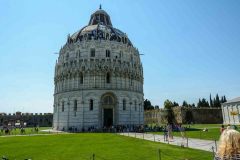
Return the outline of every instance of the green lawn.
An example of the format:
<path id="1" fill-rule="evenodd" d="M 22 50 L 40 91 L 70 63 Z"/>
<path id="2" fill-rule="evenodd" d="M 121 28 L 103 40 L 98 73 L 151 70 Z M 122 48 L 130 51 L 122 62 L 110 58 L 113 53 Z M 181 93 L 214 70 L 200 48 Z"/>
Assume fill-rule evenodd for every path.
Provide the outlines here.
<path id="1" fill-rule="evenodd" d="M 14 159 L 21 160 L 26 158 L 30 158 L 34 160 L 91 160 L 94 152 L 95 156 L 95 160 L 159 160 L 158 155 L 158 148 L 161 152 L 162 160 L 205 160 L 212 160 L 212 153 L 198 150 L 183 148 L 175 146 L 154 142 L 128 137 L 122 136 L 116 134 L 104 133 L 80 133 L 78 134 L 66 134 L 39 136 L 6 137 L 0 137 L 0 156 L 6 155 L 10 160 Z"/>
<path id="2" fill-rule="evenodd" d="M 220 134 L 220 130 L 221 124 L 195 124 L 190 126 L 190 131 L 186 130 L 186 137 L 193 138 L 201 139 L 212 140 L 219 140 Z M 173 132 L 173 135 L 176 136 L 181 136 L 181 133 L 179 132 Z M 159 134 L 163 134 L 163 132 L 152 132 L 150 133 Z M 206 132 L 203 131 L 203 128 L 208 128 L 208 131 Z M 183 125 L 187 127 L 189 126 L 187 125 Z M 239 130 L 239 127 L 238 128 Z"/>

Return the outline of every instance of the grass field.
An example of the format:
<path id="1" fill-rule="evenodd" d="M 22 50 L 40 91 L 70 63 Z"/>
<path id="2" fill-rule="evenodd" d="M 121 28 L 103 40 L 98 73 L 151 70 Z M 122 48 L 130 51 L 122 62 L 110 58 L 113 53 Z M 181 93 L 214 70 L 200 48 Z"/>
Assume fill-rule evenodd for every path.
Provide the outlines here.
<path id="1" fill-rule="evenodd" d="M 25 128 L 25 133 L 23 134 L 38 134 L 36 133 L 41 134 L 46 134 L 49 132 L 42 132 L 41 130 L 51 129 L 49 128 L 51 127 L 40 127 L 39 130 L 39 132 L 36 132 L 35 133 L 34 128 Z M 17 135 L 21 134 L 20 131 L 20 129 L 16 128 L 18 129 L 13 129 L 10 134 L 13 135 Z M 0 136 L 5 135 L 5 133 L 4 132 L 0 132 Z"/>
<path id="2" fill-rule="evenodd" d="M 210 140 L 219 140 L 220 134 L 220 130 L 221 124 L 195 124 L 190 126 L 190 130 L 189 131 L 187 130 L 185 131 L 186 137 L 191 138 L 203 139 Z M 180 132 L 173 132 L 173 136 L 182 136 Z M 159 134 L 163 134 L 163 132 L 152 132 L 150 133 Z M 204 133 L 203 128 L 207 128 L 208 130 L 206 133 L 205 131 Z M 188 127 L 188 125 L 184 125 L 187 127 Z M 239 131 L 239 128 L 238 129 Z"/>
<path id="3" fill-rule="evenodd" d="M 0 156 L 6 155 L 10 160 L 14 159 L 18 160 L 22 160 L 28 158 L 35 160 L 92 160 L 93 154 L 95 154 L 95 160 L 159 160 L 159 156 L 158 149 L 160 149 L 161 160 L 212 160 L 212 153 L 204 151 L 190 149 L 154 142 L 133 138 L 122 136 L 115 134 L 105 133 L 80 133 L 78 134 L 62 134 L 56 135 L 34 136 L 8 137 L 0 137 Z"/>

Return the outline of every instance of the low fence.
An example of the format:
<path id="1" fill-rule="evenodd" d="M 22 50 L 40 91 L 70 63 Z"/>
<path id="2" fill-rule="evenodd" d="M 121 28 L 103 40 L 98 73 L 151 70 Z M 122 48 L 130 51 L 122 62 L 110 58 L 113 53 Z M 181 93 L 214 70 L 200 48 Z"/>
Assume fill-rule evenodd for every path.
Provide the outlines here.
<path id="1" fill-rule="evenodd" d="M 124 132 L 126 133 L 119 133 L 120 135 L 137 138 L 144 140 L 146 140 L 156 142 L 162 142 L 162 143 L 174 145 L 179 146 L 183 148 L 190 148 L 199 149 L 207 151 L 212 152 L 212 156 L 214 159 L 217 148 L 217 141 L 215 140 L 206 140 L 208 141 L 203 143 L 201 142 L 197 142 L 192 139 L 193 138 L 184 137 L 186 138 L 176 137 L 174 138 L 179 140 L 177 141 L 172 141 L 166 136 L 154 134 L 144 133 Z M 163 160 L 168 157 L 169 160 L 182 160 L 184 159 L 169 154 L 165 152 L 162 152 L 160 148 L 159 147 L 157 157 L 159 160 Z M 191 157 L 190 159 L 198 160 L 202 160 L 202 157 Z M 193 147 L 193 146 L 197 146 L 198 147 Z M 205 148 L 207 149 L 202 149 Z"/>

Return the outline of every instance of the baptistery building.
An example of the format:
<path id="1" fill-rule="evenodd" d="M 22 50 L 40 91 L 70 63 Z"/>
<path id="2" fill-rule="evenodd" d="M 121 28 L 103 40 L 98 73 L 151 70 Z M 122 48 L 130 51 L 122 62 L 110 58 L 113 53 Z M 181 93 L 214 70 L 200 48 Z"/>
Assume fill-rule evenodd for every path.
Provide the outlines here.
<path id="1" fill-rule="evenodd" d="M 89 129 L 89 127 L 98 128 L 111 127 L 120 125 L 129 126 L 137 126 L 142 125 L 144 121 L 143 96 L 143 69 L 140 58 L 140 54 L 128 37 L 127 34 L 114 27 L 108 14 L 100 8 L 91 15 L 88 25 L 73 34 L 68 36 L 66 43 L 61 48 L 59 52 L 59 56 L 56 62 L 54 81 L 55 88 L 54 95 L 54 103 L 53 128 L 59 130 L 69 130 L 73 128 L 77 130 Z"/>

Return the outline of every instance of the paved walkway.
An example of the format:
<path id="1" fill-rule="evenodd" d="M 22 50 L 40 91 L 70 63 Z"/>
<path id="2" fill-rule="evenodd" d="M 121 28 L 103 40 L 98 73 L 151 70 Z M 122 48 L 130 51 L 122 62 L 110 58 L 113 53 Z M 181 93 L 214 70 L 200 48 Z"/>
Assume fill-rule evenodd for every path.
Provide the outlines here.
<path id="1" fill-rule="evenodd" d="M 188 147 L 190 148 L 202 150 L 212 152 L 212 147 L 214 147 L 214 151 L 216 151 L 216 148 L 217 142 L 209 140 L 204 140 L 191 138 L 185 139 L 187 138 L 177 137 L 173 137 L 173 140 L 168 141 L 164 141 L 164 136 L 162 135 L 146 133 L 140 133 L 130 132 L 128 133 L 118 133 L 121 135 L 126 136 L 133 137 L 137 138 L 151 141 L 164 143 L 174 145 Z"/>

